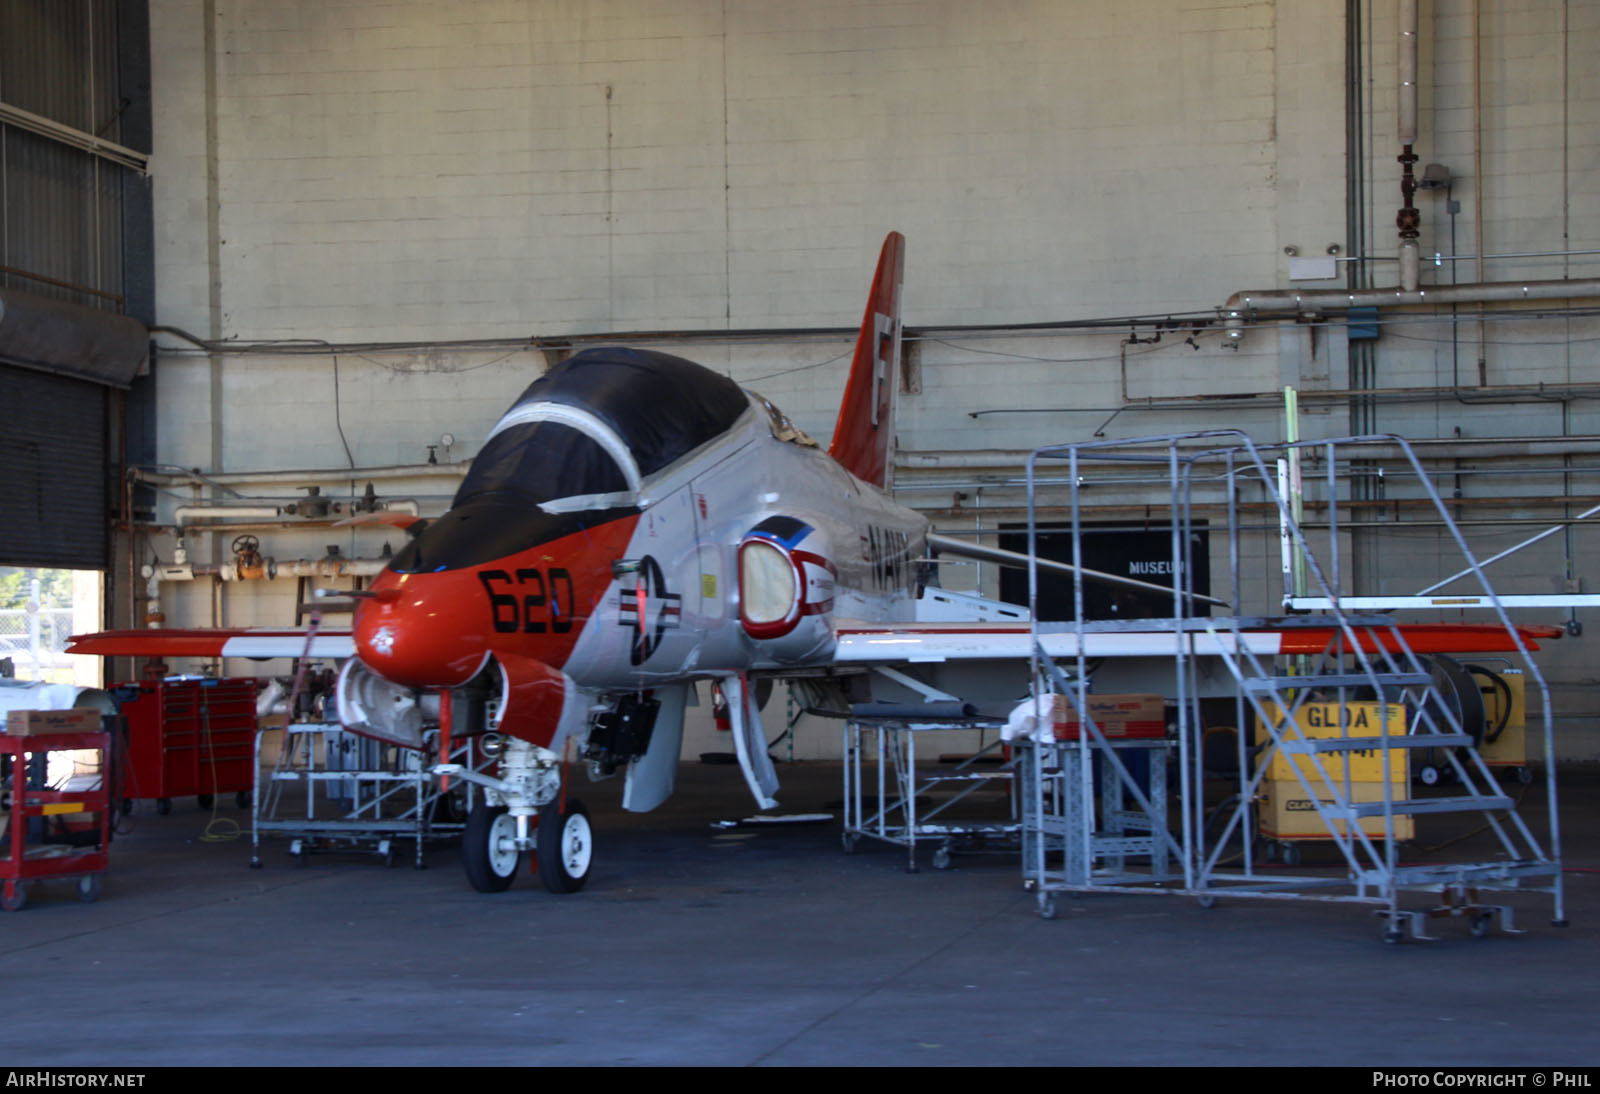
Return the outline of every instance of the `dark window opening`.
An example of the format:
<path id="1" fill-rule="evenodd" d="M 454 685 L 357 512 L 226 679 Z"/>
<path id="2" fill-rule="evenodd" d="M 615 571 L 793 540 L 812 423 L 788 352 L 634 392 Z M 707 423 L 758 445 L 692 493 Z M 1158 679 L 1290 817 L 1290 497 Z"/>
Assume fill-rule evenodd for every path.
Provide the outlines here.
<path id="1" fill-rule="evenodd" d="M 1088 569 L 1172 588 L 1175 577 L 1171 525 L 1116 522 L 1095 522 L 1082 525 L 1082 565 Z M 1153 590 L 1144 590 L 1093 580 L 1083 582 L 1084 618 L 1088 621 L 1173 617 L 1173 598 Z M 1042 621 L 1068 621 L 1076 619 L 1072 578 L 1040 573 L 1038 617 Z M 1193 592 L 1210 595 L 1209 531 L 1204 521 L 1195 521 L 1188 545 L 1182 545 L 1183 564 L 1191 569 Z M 1039 557 L 1067 563 L 1074 562 L 1071 531 L 1058 525 L 1041 530 L 1036 537 Z M 1009 566 L 1001 570 L 1000 597 L 1009 603 L 1028 605 L 1028 572 Z M 1000 547 L 1023 554 L 1029 550 L 1026 524 L 1001 526 Z M 1195 602 L 1186 609 L 1185 616 L 1210 615 L 1208 603 Z"/>

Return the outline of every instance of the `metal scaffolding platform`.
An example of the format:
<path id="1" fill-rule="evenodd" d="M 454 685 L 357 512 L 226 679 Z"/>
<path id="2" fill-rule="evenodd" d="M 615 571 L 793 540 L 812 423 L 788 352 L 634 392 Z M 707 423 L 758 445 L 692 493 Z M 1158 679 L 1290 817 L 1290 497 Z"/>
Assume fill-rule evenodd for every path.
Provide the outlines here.
<path id="1" fill-rule="evenodd" d="M 1082 558 L 1081 489 L 1097 466 L 1139 464 L 1166 470 L 1174 590 L 1170 617 L 1084 621 L 1083 578 L 1074 578 L 1075 622 L 1038 622 L 1038 566 L 1029 573 L 1036 694 L 1065 696 L 1087 729 L 1077 740 L 1040 739 L 1023 749 L 1024 883 L 1037 891 L 1040 914 L 1051 917 L 1059 891 L 1149 891 L 1191 895 L 1207 905 L 1220 896 L 1355 902 L 1375 906 L 1387 941 L 1423 937 L 1428 918 L 1465 916 L 1476 933 L 1514 929 L 1511 908 L 1479 901 L 1484 892 L 1513 890 L 1551 894 L 1554 923 L 1564 923 L 1555 765 L 1545 769 L 1550 831 L 1541 841 L 1521 818 L 1479 751 L 1480 742 L 1449 697 L 1451 659 L 1439 653 L 1468 628 L 1410 626 L 1360 600 L 1346 606 L 1348 536 L 1340 530 L 1341 484 L 1336 476 L 1380 445 L 1414 475 L 1414 496 L 1432 502 L 1429 517 L 1448 532 L 1480 599 L 1496 623 L 1475 648 L 1514 651 L 1526 665 L 1528 704 L 1538 697 L 1546 757 L 1554 756 L 1550 699 L 1524 630 L 1514 625 L 1409 444 L 1391 436 L 1257 446 L 1242 434 L 1230 431 L 1040 448 L 1028 464 L 1030 556 L 1038 534 L 1036 475 L 1039 464 L 1067 464 L 1074 560 Z M 1196 591 L 1194 492 L 1201 479 L 1226 498 L 1230 605 L 1244 602 L 1239 500 L 1250 492 L 1279 517 L 1283 604 L 1316 604 L 1318 614 L 1205 615 Z M 1093 651 L 1137 648 L 1176 705 L 1177 817 L 1172 819 L 1153 777 L 1143 787 L 1125 763 L 1129 742 L 1109 739 L 1089 716 L 1093 677 L 1103 662 Z M 1320 820 L 1319 841 L 1338 850 L 1342 871 L 1290 873 L 1262 863 L 1258 808 L 1270 769 L 1279 757 L 1279 784 L 1295 793 L 1295 805 Z M 1476 815 L 1497 843 L 1493 859 L 1407 865 L 1398 851 L 1416 817 L 1446 813 Z M 1232 698 L 1237 774 L 1225 800 L 1208 804 L 1201 701 Z M 1311 457 L 1323 470 L 1324 533 L 1314 545 L 1301 517 L 1301 461 Z M 1426 754 L 1455 785 L 1416 792 L 1405 774 L 1409 754 Z M 1302 716 L 1313 704 L 1335 711 L 1334 727 L 1309 732 Z M 1370 706 L 1382 733 L 1351 724 L 1344 714 L 1359 702 Z M 1401 907 L 1402 895 L 1420 893 L 1437 899 L 1429 908 Z M 1367 783 L 1352 773 L 1359 756 L 1381 773 Z M 1092 809 L 1094 779 L 1100 779 L 1100 810 Z M 1254 748 L 1245 729 L 1253 724 L 1262 736 Z"/>
<path id="2" fill-rule="evenodd" d="M 406 749 L 349 732 L 337 724 L 293 722 L 282 728 L 282 746 L 270 767 L 262 764 L 262 738 L 273 730 L 258 732 L 256 747 L 257 788 L 252 831 L 252 867 L 259 867 L 262 835 L 288 838 L 289 852 L 301 866 L 312 850 L 342 848 L 375 853 L 389 866 L 396 861 L 396 842 L 410 840 L 414 845 L 414 867 L 424 866 L 424 846 L 428 841 L 460 834 L 477 791 L 464 779 L 447 790 L 441 788 L 428 759 L 437 751 L 437 732 L 425 734 L 423 750 Z M 452 748 L 451 760 L 475 770 L 481 766 L 470 739 Z"/>
<path id="3" fill-rule="evenodd" d="M 1015 777 L 1015 760 L 997 739 L 946 768 L 919 768 L 917 741 L 928 734 L 1000 728 L 1001 722 L 984 718 L 918 719 L 912 716 L 888 717 L 854 713 L 844 726 L 844 798 L 843 847 L 848 854 L 860 838 L 871 838 L 907 849 L 907 872 L 917 872 L 917 841 L 937 843 L 930 862 L 935 869 L 947 869 L 956 850 L 1016 849 L 1019 826 L 1015 794 L 1011 792 Z M 998 809 L 992 801 L 975 810 L 979 793 L 997 789 L 1005 792 Z"/>

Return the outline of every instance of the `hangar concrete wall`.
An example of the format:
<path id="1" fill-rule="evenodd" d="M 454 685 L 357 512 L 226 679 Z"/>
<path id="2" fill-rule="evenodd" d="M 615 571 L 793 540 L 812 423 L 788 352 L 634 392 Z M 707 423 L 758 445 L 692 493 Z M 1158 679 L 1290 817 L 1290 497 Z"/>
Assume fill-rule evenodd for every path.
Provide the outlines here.
<path id="1" fill-rule="evenodd" d="M 1288 384 L 1307 392 L 1301 432 L 1318 437 L 1371 429 L 1427 438 L 1599 436 L 1592 363 L 1599 331 L 1579 300 L 1511 316 L 1460 308 L 1385 318 L 1378 341 L 1351 349 L 1339 311 L 1310 322 L 1254 323 L 1231 349 L 1215 319 L 1231 292 L 1289 286 L 1290 255 L 1365 259 L 1305 288 L 1393 284 L 1400 167 L 1395 161 L 1396 13 L 1393 0 L 1342 5 L 1226 0 L 971 4 L 950 0 L 818 3 L 504 0 L 463 5 L 439 0 L 151 0 L 159 321 L 193 336 L 163 334 L 157 368 L 162 463 L 217 473 L 323 468 L 326 491 L 360 492 L 367 468 L 469 459 L 503 407 L 547 362 L 527 340 L 654 331 L 703 332 L 669 346 L 766 393 L 820 438 L 830 433 L 846 365 L 843 337 L 771 335 L 772 329 L 852 327 L 884 231 L 907 233 L 906 322 L 923 333 L 913 350 L 917 384 L 900 401 L 900 448 L 940 456 L 939 475 L 903 470 L 900 496 L 953 529 L 992 528 L 1018 505 L 1015 487 L 960 453 L 1224 426 L 1279 439 L 1282 406 L 1265 396 Z M 1422 4 L 1420 161 L 1452 168 L 1451 190 L 1420 194 L 1425 284 L 1597 275 L 1600 243 L 1600 15 L 1590 5 L 1486 0 L 1477 32 L 1456 5 Z M 217 609 L 207 586 L 164 591 L 169 622 L 288 622 L 293 583 L 230 588 Z M 263 532 L 278 558 L 319 556 L 336 538 L 346 555 L 377 555 L 382 532 Z M 1558 659 L 1570 717 L 1589 723 L 1597 680 L 1579 638 Z M 1536 492 L 1581 497 L 1600 492 L 1573 457 L 1545 466 Z M 383 489 L 437 508 L 454 484 L 425 474 L 383 480 Z M 1532 582 L 1583 578 L 1582 542 L 1532 564 Z M 1392 592 L 1437 569 L 1436 553 L 1408 551 L 1400 573 L 1367 563 Z M 1507 475 L 1466 478 L 1463 506 L 1505 498 Z M 287 495 L 304 482 L 235 483 L 241 493 Z M 177 501 L 215 491 L 171 486 L 157 504 L 160 521 Z M 200 557 L 226 558 L 226 534 L 189 544 Z M 1115 319 L 1086 329 L 1019 330 L 1021 324 Z M 167 557 L 170 538 L 137 546 Z"/>

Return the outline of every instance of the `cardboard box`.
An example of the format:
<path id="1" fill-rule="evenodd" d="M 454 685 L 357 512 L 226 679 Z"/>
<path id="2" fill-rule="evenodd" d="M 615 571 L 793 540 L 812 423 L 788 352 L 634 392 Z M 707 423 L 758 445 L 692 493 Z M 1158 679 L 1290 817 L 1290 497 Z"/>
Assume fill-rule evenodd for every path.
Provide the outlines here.
<path id="1" fill-rule="evenodd" d="M 76 708 L 67 710 L 44 711 L 18 710 L 8 711 L 6 717 L 6 733 L 15 736 L 34 736 L 52 734 L 71 734 L 97 732 L 101 729 L 101 714 L 98 710 L 86 708 Z"/>
<path id="2" fill-rule="evenodd" d="M 1107 739 L 1130 738 L 1161 738 L 1166 736 L 1165 697 L 1157 694 L 1089 694 L 1090 717 Z M 1071 697 L 1053 693 L 1051 716 L 1056 740 L 1078 740 L 1080 729 L 1078 712 Z"/>
<path id="3" fill-rule="evenodd" d="M 1306 702 L 1298 710 L 1295 721 L 1302 739 L 1405 737 L 1407 731 L 1407 710 L 1399 702 L 1386 704 L 1387 726 L 1380 724 L 1380 704 L 1375 701 L 1351 701 L 1341 705 L 1336 702 Z M 1321 754 L 1317 757 L 1287 755 L 1281 751 L 1274 751 L 1266 778 L 1296 784 L 1293 767 L 1298 767 L 1303 776 L 1314 784 L 1320 777 L 1317 772 L 1318 761 L 1330 780 L 1342 782 L 1348 764 L 1350 780 L 1358 782 L 1381 783 L 1384 779 L 1383 749 L 1374 748 L 1354 752 Z M 1403 782 L 1407 773 L 1407 748 L 1388 749 L 1388 779 Z M 1284 714 L 1275 704 L 1267 703 L 1263 705 L 1275 725 L 1281 724 Z M 1270 739 L 1264 727 L 1258 724 L 1256 728 L 1256 743 L 1262 743 Z"/>
<path id="4" fill-rule="evenodd" d="M 1262 835 L 1275 839 L 1305 840 L 1310 839 L 1333 839 L 1332 834 L 1298 780 L 1283 781 L 1267 779 L 1261 783 L 1261 798 L 1258 804 L 1258 826 Z M 1351 799 L 1356 803 L 1382 801 L 1384 788 L 1382 782 L 1360 782 L 1351 784 Z M 1394 839 L 1409 840 L 1415 838 L 1415 819 L 1409 814 L 1394 814 Z M 1381 817 L 1362 817 L 1359 822 L 1363 831 L 1372 836 L 1383 836 L 1385 820 Z M 1397 781 L 1390 784 L 1390 800 L 1395 801 L 1407 800 L 1408 782 Z M 1332 822 L 1341 834 L 1348 830 L 1348 821 L 1339 820 Z"/>

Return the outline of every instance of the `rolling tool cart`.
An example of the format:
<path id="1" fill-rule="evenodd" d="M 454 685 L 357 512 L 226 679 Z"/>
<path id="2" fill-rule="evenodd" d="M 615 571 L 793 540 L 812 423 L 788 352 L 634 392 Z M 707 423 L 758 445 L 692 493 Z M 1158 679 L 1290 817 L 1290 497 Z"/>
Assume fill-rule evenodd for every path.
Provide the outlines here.
<path id="1" fill-rule="evenodd" d="M 26 884 L 48 878 L 75 879 L 80 901 L 96 901 L 108 859 L 111 794 L 105 773 L 110 751 L 110 734 L 103 730 L 100 712 L 92 710 L 12 711 L 6 718 L 6 732 L 0 735 L 0 765 L 6 769 L 0 817 L 0 910 L 17 911 L 27 903 Z M 97 752 L 94 770 L 49 777 L 49 754 L 72 751 Z"/>

